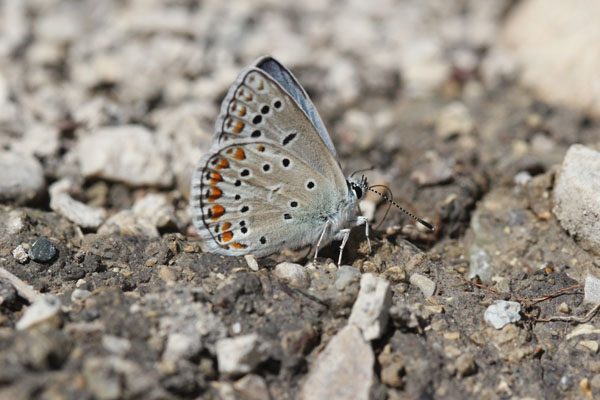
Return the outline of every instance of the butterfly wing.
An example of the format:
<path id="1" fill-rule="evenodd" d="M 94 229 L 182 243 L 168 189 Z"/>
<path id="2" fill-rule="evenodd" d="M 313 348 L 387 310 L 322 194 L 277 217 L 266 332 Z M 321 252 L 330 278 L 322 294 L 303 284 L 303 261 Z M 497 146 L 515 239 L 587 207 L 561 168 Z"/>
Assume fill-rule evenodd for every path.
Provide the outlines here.
<path id="1" fill-rule="evenodd" d="M 315 243 L 330 215 L 335 214 L 345 199 L 342 191 L 330 189 L 331 183 L 324 175 L 313 169 L 307 161 L 299 158 L 287 148 L 269 140 L 258 141 L 245 138 L 224 146 L 204 156 L 197 165 L 192 183 L 191 202 L 196 229 L 212 251 L 228 255 L 254 254 L 258 256 L 269 254 L 287 247 L 297 247 L 310 243 Z"/>
<path id="2" fill-rule="evenodd" d="M 233 255 L 249 254 L 266 255 L 286 247 L 296 247 L 309 243 L 315 243 L 329 218 L 340 213 L 348 199 L 348 188 L 329 136 L 318 114 L 307 95 L 290 72 L 270 57 L 262 57 L 254 64 L 242 72 L 230 89 L 221 106 L 221 113 L 217 121 L 215 139 L 211 150 L 198 163 L 192 179 L 191 203 L 196 229 L 212 251 L 222 254 Z"/>
<path id="3" fill-rule="evenodd" d="M 255 64 L 243 71 L 230 89 L 221 106 L 221 113 L 216 124 L 216 143 L 220 144 L 244 138 L 252 138 L 258 140 L 269 139 L 291 149 L 316 169 L 330 178 L 333 184 L 341 184 L 345 190 L 345 180 L 329 135 L 325 129 L 320 117 L 306 93 L 287 69 L 269 56 L 259 58 Z"/>

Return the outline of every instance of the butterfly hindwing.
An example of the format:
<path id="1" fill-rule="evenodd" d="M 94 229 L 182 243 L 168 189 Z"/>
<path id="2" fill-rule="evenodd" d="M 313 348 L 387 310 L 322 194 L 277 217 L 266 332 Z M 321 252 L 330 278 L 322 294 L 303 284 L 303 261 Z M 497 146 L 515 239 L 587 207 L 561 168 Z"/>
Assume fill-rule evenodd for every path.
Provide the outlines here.
<path id="1" fill-rule="evenodd" d="M 252 253 L 259 256 L 271 253 L 285 247 L 296 247 L 316 241 L 326 221 L 325 216 L 334 213 L 337 205 L 342 203 L 345 195 L 343 191 L 327 188 L 330 183 L 324 175 L 313 169 L 309 163 L 294 156 L 292 152 L 276 143 L 268 140 L 258 141 L 246 139 L 223 146 L 202 158 L 195 171 L 192 182 L 191 203 L 196 226 L 200 234 L 213 251 L 223 254 L 231 255 Z"/>

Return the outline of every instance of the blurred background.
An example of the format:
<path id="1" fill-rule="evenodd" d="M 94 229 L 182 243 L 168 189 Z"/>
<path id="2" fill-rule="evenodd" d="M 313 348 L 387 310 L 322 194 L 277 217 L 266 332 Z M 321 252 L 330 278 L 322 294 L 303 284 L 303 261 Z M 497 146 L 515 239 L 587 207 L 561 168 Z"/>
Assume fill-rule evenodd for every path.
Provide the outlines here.
<path id="1" fill-rule="evenodd" d="M 595 0 L 578 0 L 566 3 L 559 0 L 353 1 L 242 1 L 142 0 L 134 1 L 4 0 L 0 2 L 0 148 L 35 158 L 43 164 L 43 180 L 38 176 L 33 182 L 51 182 L 67 177 L 80 183 L 100 178 L 131 186 L 175 188 L 186 195 L 191 167 L 209 146 L 221 99 L 241 69 L 262 54 L 272 54 L 292 70 L 309 92 L 328 126 L 346 169 L 357 169 L 375 165 L 381 181 L 389 182 L 408 175 L 416 166 L 410 155 L 418 156 L 425 169 L 412 178 L 420 185 L 449 180 L 456 166 L 471 156 L 463 156 L 479 145 L 479 158 L 506 165 L 530 152 L 555 152 L 556 157 L 546 161 L 540 154 L 542 165 L 562 159 L 556 146 L 583 139 L 573 132 L 548 132 L 539 119 L 557 104 L 573 110 L 583 122 L 600 113 L 600 26 L 596 23 L 600 8 Z M 510 133 L 511 125 L 530 123 L 527 134 Z M 360 160 L 347 161 L 348 155 L 362 153 Z M 451 143 L 451 150 L 435 142 Z M 4 198 L 20 198 L 5 191 Z M 526 90 L 514 95 L 514 88 Z M 32 190 L 38 195 L 42 185 Z"/>

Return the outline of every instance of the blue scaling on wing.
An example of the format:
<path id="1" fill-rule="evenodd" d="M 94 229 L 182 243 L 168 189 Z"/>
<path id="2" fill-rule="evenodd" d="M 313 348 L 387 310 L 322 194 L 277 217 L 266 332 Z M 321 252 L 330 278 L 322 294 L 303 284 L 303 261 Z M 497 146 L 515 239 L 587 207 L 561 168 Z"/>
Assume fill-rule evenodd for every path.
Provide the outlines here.
<path id="1" fill-rule="evenodd" d="M 301 108 L 305 112 L 316 128 L 319 134 L 333 155 L 337 158 L 337 155 L 334 146 L 328 133 L 318 113 L 307 94 L 294 77 L 289 71 L 275 60 L 268 56 L 257 60 L 256 67 L 264 71 L 268 74 L 288 92 Z"/>

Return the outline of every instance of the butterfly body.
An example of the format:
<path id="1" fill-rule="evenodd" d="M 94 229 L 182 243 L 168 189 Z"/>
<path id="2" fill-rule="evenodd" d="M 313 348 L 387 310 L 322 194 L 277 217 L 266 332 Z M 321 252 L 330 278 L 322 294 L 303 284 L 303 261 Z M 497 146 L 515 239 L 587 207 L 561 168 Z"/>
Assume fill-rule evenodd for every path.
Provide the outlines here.
<path id="1" fill-rule="evenodd" d="M 305 91 L 287 69 L 270 57 L 262 57 L 241 73 L 223 101 L 213 144 L 208 152 L 198 163 L 193 173 L 190 200 L 195 228 L 211 251 L 226 255 L 252 254 L 259 256 L 271 254 L 285 248 L 295 248 L 316 243 L 317 247 L 333 239 L 342 239 L 344 245 L 350 228 L 367 222 L 359 214 L 358 201 L 365 191 L 366 182 L 344 177 L 331 140 L 317 112 Z"/>

